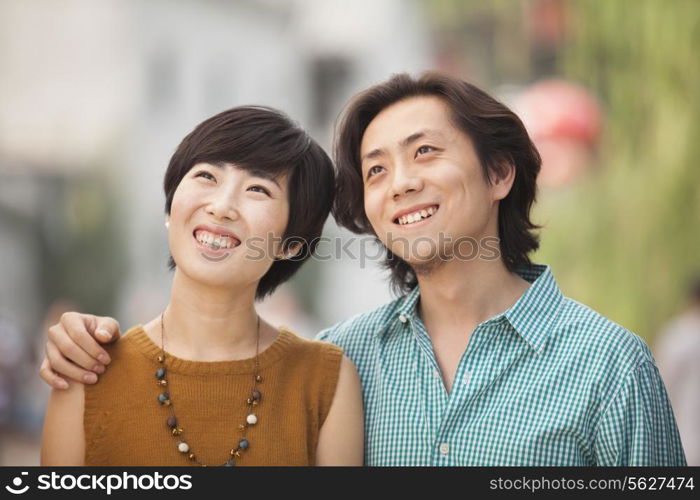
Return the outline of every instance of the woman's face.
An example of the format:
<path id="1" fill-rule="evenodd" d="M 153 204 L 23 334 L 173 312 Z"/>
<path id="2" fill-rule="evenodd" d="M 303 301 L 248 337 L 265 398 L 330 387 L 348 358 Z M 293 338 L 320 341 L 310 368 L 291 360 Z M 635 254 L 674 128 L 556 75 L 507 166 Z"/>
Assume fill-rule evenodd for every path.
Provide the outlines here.
<path id="1" fill-rule="evenodd" d="M 289 208 L 286 175 L 273 179 L 262 172 L 248 171 L 231 164 L 216 165 L 205 163 L 200 163 L 193 166 L 180 182 L 174 194 L 169 219 L 169 247 L 178 269 L 193 280 L 217 287 L 236 288 L 250 286 L 257 287 L 258 282 L 271 266 L 275 258 L 281 257 L 282 239 L 288 222 Z"/>

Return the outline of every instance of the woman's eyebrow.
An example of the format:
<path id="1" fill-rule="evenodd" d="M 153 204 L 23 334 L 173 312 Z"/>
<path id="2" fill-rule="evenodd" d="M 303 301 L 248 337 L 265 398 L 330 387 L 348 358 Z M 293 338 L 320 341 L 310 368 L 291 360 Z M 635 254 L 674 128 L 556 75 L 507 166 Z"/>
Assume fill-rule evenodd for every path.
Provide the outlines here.
<path id="1" fill-rule="evenodd" d="M 246 170 L 250 176 L 264 179 L 270 181 L 276 185 L 280 189 L 282 189 L 276 178 L 277 177 L 270 172 L 266 170 L 260 169 L 246 169 Z"/>
<path id="2" fill-rule="evenodd" d="M 223 169 L 229 166 L 233 168 L 237 168 L 245 171 L 249 176 L 261 178 L 269 181 L 273 183 L 280 189 L 283 189 L 277 180 L 279 176 L 265 169 L 253 168 L 244 168 L 233 164 L 222 162 L 213 162 L 209 164 L 221 169 Z"/>

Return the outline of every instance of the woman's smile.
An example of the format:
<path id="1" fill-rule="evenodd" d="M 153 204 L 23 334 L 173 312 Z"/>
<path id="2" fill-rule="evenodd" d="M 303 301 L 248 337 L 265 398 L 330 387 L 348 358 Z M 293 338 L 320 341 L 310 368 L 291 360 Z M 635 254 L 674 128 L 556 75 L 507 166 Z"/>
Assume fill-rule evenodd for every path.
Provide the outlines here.
<path id="1" fill-rule="evenodd" d="M 211 260 L 220 261 L 222 257 L 229 255 L 236 248 L 241 245 L 241 240 L 236 234 L 225 228 L 214 225 L 199 224 L 195 228 L 192 234 L 195 241 L 195 245 L 205 258 Z"/>

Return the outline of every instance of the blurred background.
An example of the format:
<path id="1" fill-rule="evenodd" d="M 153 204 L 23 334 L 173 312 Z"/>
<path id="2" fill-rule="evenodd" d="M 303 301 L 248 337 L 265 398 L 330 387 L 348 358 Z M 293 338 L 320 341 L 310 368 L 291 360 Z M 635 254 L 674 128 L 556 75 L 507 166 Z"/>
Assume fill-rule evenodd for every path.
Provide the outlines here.
<path id="1" fill-rule="evenodd" d="M 510 105 L 523 118 L 544 159 L 534 220 L 543 225 L 542 248 L 532 260 L 550 264 L 564 292 L 639 334 L 655 349 L 681 334 L 687 348 L 658 352 L 668 365 L 684 366 L 680 358 L 700 345 L 700 300 L 692 301 L 688 288 L 700 271 L 700 145 L 700 64 L 700 4 L 694 0 L 578 0 L 229 0 L 0 0 L 0 465 L 38 465 L 38 443 L 48 390 L 37 376 L 47 327 L 69 309 L 116 317 L 124 328 L 151 320 L 166 304 L 170 288 L 161 181 L 167 164 L 179 141 L 201 120 L 238 104 L 264 104 L 282 109 L 308 129 L 330 151 L 333 124 L 342 105 L 358 91 L 395 73 L 439 69 L 475 83 Z M 307 264 L 295 279 L 262 304 L 263 315 L 306 336 L 351 315 L 370 309 L 392 298 L 378 265 L 345 258 Z M 669 390 L 676 411 L 691 398 L 684 388 Z M 676 417 L 697 433 L 699 413 Z M 349 236 L 329 220 L 325 236 Z M 683 436 L 690 462 L 689 439 Z"/>

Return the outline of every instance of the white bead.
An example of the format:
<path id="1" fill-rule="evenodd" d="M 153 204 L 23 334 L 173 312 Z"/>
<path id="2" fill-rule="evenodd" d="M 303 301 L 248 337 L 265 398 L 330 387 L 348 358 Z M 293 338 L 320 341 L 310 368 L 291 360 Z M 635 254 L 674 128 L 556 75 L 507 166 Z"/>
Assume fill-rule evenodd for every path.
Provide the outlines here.
<path id="1" fill-rule="evenodd" d="M 401 323 L 405 323 L 407 322 L 407 318 L 404 314 L 400 314 L 399 319 L 399 320 Z"/>
<path id="2" fill-rule="evenodd" d="M 255 414 L 249 414 L 246 419 L 248 424 L 251 425 L 255 425 L 257 422 L 257 418 Z"/>
<path id="3" fill-rule="evenodd" d="M 178 450 L 182 453 L 186 453 L 189 451 L 189 447 L 187 443 L 185 442 L 181 442 L 179 443 L 178 444 Z"/>

